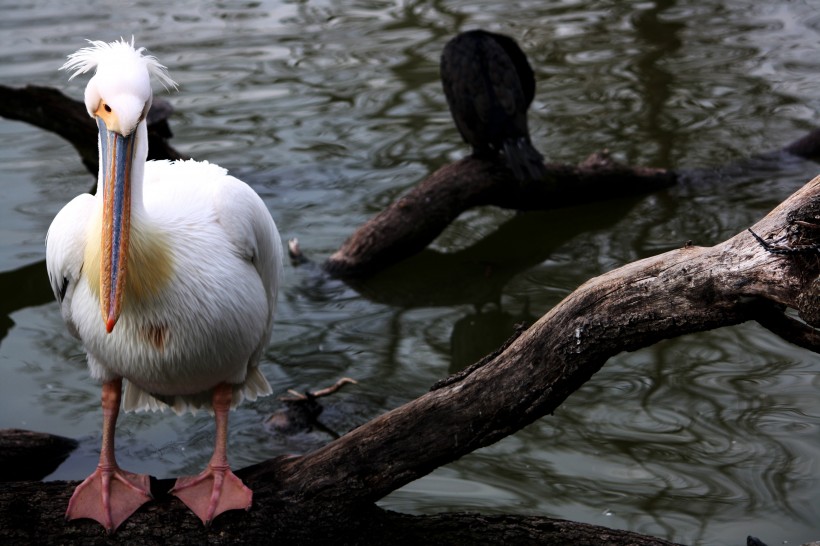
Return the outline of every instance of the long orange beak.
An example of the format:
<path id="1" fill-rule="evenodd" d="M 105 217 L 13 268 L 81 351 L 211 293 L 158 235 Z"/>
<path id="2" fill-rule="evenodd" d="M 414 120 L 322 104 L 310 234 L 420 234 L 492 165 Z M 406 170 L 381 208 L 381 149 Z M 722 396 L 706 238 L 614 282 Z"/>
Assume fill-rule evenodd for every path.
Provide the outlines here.
<path id="1" fill-rule="evenodd" d="M 120 316 L 126 279 L 130 229 L 131 189 L 131 169 L 135 144 L 135 132 L 127 136 L 108 130 L 105 122 L 101 117 L 97 117 L 100 140 L 100 152 L 104 177 L 103 194 L 103 220 L 101 246 L 100 305 L 107 332 L 111 332 Z"/>

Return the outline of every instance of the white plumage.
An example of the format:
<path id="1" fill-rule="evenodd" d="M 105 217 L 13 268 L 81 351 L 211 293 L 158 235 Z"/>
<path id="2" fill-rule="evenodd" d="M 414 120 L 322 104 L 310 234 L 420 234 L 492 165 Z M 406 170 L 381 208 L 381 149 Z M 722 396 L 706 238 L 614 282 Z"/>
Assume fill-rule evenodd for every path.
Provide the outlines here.
<path id="1" fill-rule="evenodd" d="M 217 412 L 217 445 L 212 462 L 203 474 L 227 467 L 223 444 L 227 422 L 227 407 L 272 392 L 258 366 L 271 332 L 282 265 L 282 249 L 279 233 L 263 201 L 251 188 L 216 165 L 193 161 L 147 161 L 146 115 L 151 103 L 150 75 L 166 86 L 176 86 L 158 61 L 124 40 L 111 43 L 96 42 L 70 56 L 63 69 L 74 70 L 73 76 L 96 69 L 85 91 L 85 105 L 100 128 L 100 173 L 96 195 L 81 194 L 66 205 L 54 219 L 47 235 L 46 249 L 49 278 L 68 330 L 84 343 L 92 377 L 103 383 L 103 409 L 114 413 L 113 423 L 105 420 L 100 468 L 113 465 L 113 425 L 120 399 L 121 380 L 125 378 L 124 405 L 127 410 L 161 409 L 168 406 L 179 412 L 205 407 Z M 96 507 L 85 484 L 77 488 L 67 516 L 96 518 L 111 531 L 145 500 L 146 490 L 126 502 L 129 512 L 118 516 L 119 505 Z M 205 508 L 193 507 L 185 489 L 196 489 L 207 476 L 176 484 L 175 493 L 207 523 L 227 507 L 210 500 Z M 125 481 L 136 482 L 132 474 L 123 472 Z M 209 497 L 210 490 L 196 493 Z"/>
<path id="2" fill-rule="evenodd" d="M 64 282 L 68 282 L 60 308 L 70 332 L 84 342 L 92 378 L 103 382 L 118 376 L 126 378 L 124 405 L 125 410 L 162 409 L 167 402 L 177 413 L 210 405 L 210 388 L 222 381 L 234 385 L 234 406 L 246 398 L 253 400 L 272 391 L 257 365 L 270 337 L 282 260 L 281 241 L 264 203 L 252 189 L 214 164 L 192 161 L 147 161 L 143 189 L 144 214 L 132 205 L 131 243 L 152 248 L 164 245 L 170 250 L 172 277 L 150 297 L 130 298 L 127 285 L 122 317 L 113 332 L 107 333 L 99 311 L 99 298 L 81 271 L 90 231 L 99 230 L 100 198 L 86 194 L 78 196 L 62 209 L 51 225 L 47 239 L 47 265 L 52 286 L 58 298 Z"/>

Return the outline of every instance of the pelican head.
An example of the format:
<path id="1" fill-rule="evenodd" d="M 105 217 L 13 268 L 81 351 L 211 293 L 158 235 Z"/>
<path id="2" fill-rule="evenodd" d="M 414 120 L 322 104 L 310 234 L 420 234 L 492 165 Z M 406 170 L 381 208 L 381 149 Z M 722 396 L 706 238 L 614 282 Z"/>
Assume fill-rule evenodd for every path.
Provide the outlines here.
<path id="1" fill-rule="evenodd" d="M 100 167 L 98 181 L 98 192 L 102 191 L 103 207 L 100 271 L 100 306 L 106 330 L 111 333 L 120 315 L 125 284 L 131 212 L 131 180 L 141 180 L 147 148 L 145 119 L 152 103 L 151 76 L 155 76 L 165 87 L 176 85 L 155 57 L 143 54 L 144 48 L 135 49 L 132 37 L 130 44 L 123 39 L 113 42 L 89 41 L 90 45 L 70 55 L 61 69 L 73 71 L 70 79 L 96 68 L 85 90 L 84 102 L 89 115 L 96 120 L 99 132 Z"/>

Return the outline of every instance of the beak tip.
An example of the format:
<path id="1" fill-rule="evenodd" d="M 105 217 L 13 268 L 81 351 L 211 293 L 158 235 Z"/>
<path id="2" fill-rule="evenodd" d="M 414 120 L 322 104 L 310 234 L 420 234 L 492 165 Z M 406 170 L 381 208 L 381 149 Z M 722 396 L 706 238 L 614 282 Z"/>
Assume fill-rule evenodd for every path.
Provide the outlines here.
<path id="1" fill-rule="evenodd" d="M 107 333 L 111 333 L 113 330 L 116 323 L 116 319 L 112 317 L 109 317 L 106 321 L 106 329 Z"/>

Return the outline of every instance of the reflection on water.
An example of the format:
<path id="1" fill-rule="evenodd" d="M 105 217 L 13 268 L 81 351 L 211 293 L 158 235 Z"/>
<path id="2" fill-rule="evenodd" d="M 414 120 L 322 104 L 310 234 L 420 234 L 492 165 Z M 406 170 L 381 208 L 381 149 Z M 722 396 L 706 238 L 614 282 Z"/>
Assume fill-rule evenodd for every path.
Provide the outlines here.
<path id="1" fill-rule="evenodd" d="M 289 268 L 272 343 L 265 355 L 265 372 L 277 391 L 323 388 L 345 374 L 361 381 L 329 401 L 322 423 L 335 432 L 347 430 L 426 391 L 433 382 L 495 348 L 519 325 L 539 317 L 585 280 L 636 259 L 693 243 L 711 245 L 747 227 L 815 174 L 818 165 L 775 154 L 744 159 L 783 146 L 814 125 L 818 109 L 816 81 L 820 16 L 806 4 L 741 0 L 622 2 L 565 0 L 552 2 L 352 2 L 158 3 L 118 6 L 116 17 L 104 3 L 0 2 L 0 74 L 5 85 L 50 84 L 78 98 L 84 84 L 56 71 L 66 54 L 82 46 L 82 38 L 112 39 L 133 34 L 168 66 L 181 91 L 166 98 L 176 107 L 174 143 L 182 152 L 223 165 L 253 185 L 270 207 L 286 239 L 297 235 L 307 253 L 321 261 L 359 224 L 434 169 L 466 153 L 448 113 L 438 79 L 438 55 L 455 32 L 478 27 L 514 35 L 530 57 L 539 85 L 529 122 L 536 145 L 550 160 L 576 162 L 603 146 L 625 162 L 686 169 L 679 186 L 649 196 L 543 213 L 479 210 L 466 213 L 420 256 L 354 287 L 328 279 L 311 267 Z M 670 341 L 613 359 L 552 415 L 383 499 L 386 507 L 420 513 L 456 510 L 544 514 L 644 532 L 685 543 L 738 544 L 750 533 L 773 543 L 796 544 L 820 537 L 820 376 L 817 356 L 788 345 L 756 325 L 748 324 Z M 76 437 L 82 445 L 51 478 L 80 479 L 95 466 L 99 441 L 99 389 L 88 380 L 81 346 L 65 330 L 42 274 L 43 236 L 55 212 L 91 181 L 73 151 L 57 137 L 18 123 L 1 121 L 0 143 L 0 427 L 22 427 Z M 192 473 L 208 462 L 213 424 L 207 415 L 128 414 L 118 428 L 118 458 L 129 469 L 165 477 Z M 271 397 L 244 406 L 231 417 L 232 463 L 241 467 L 275 455 L 308 451 L 331 439 L 325 430 L 307 430 L 290 437 L 270 433 L 262 424 L 281 405 Z"/>

